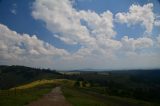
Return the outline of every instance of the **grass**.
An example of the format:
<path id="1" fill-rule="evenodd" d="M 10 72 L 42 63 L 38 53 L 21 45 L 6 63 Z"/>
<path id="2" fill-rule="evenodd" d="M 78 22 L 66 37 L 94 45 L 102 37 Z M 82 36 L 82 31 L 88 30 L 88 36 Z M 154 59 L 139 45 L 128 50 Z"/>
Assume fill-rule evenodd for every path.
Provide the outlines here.
<path id="1" fill-rule="evenodd" d="M 104 88 L 102 87 L 84 87 L 80 88 L 74 87 L 74 85 L 75 81 L 63 79 L 57 79 L 53 80 L 40 80 L 32 82 L 31 83 L 16 87 L 10 89 L 5 91 L 3 90 L 0 91 L 0 106 L 23 106 L 31 102 L 32 101 L 34 101 L 51 91 L 55 86 L 60 85 L 62 86 L 62 90 L 65 97 L 73 106 L 160 106 L 160 105 L 138 100 L 127 98 L 123 98 L 115 96 L 109 96 L 106 94 L 104 94 Z"/>
<path id="2" fill-rule="evenodd" d="M 33 82 L 32 82 L 24 85 L 12 88 L 9 90 L 20 89 L 25 89 L 32 88 L 38 86 L 44 85 L 47 84 L 52 84 L 56 82 L 53 80 L 38 80 Z"/>
<path id="3" fill-rule="evenodd" d="M 64 95 L 69 102 L 73 104 L 73 106 L 98 106 L 100 103 L 101 106 L 105 106 L 105 104 L 100 101 L 99 98 L 95 98 L 94 96 L 86 94 L 87 93 L 84 93 L 72 88 L 68 88 L 64 87 L 62 90 L 64 94 Z"/>
<path id="4" fill-rule="evenodd" d="M 57 85 L 58 81 L 61 81 L 59 80 L 37 80 L 39 81 L 32 82 L 28 84 L 12 88 L 8 90 L 0 90 L 0 106 L 23 106 L 31 102 L 32 101 L 36 100 L 41 97 L 45 94 L 49 93 L 51 90 L 52 89 Z"/>
<path id="5" fill-rule="evenodd" d="M 55 86 L 60 85 L 69 86 L 73 86 L 74 82 L 74 81 L 62 79 L 55 79 L 53 80 L 40 80 L 32 82 L 27 84 L 12 88 L 8 90 L 0 90 L 0 106 L 23 106 L 31 102 L 32 101 L 34 101 L 38 99 L 44 95 L 45 94 L 49 93 Z"/>
<path id="6" fill-rule="evenodd" d="M 65 79 L 59 79 L 49 80 L 43 79 L 45 80 L 38 80 L 27 84 L 16 87 L 11 88 L 10 90 L 19 89 L 24 89 L 33 88 L 34 87 L 43 85 L 48 84 L 61 85 L 69 86 L 73 86 L 74 85 L 74 81 Z"/>
<path id="7" fill-rule="evenodd" d="M 96 92 L 93 92 L 83 88 L 79 89 L 81 88 L 65 87 L 63 87 L 62 92 L 63 90 L 64 95 L 69 102 L 73 104 L 73 106 L 160 106 L 157 104 L 151 103 L 143 101 L 136 100 L 134 99 L 126 98 L 122 98 L 114 96 L 105 96 L 100 94 Z"/>

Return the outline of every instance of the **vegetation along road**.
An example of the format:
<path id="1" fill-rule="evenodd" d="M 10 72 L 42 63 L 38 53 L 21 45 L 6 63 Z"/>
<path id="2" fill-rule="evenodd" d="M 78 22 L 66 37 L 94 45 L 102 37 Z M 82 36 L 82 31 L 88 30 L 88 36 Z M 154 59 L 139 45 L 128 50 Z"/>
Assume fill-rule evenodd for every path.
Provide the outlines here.
<path id="1" fill-rule="evenodd" d="M 47 94 L 43 97 L 38 100 L 33 102 L 28 105 L 29 106 L 71 106 L 71 104 L 66 101 L 63 95 L 60 87 L 58 87 L 54 88 L 49 94 Z"/>

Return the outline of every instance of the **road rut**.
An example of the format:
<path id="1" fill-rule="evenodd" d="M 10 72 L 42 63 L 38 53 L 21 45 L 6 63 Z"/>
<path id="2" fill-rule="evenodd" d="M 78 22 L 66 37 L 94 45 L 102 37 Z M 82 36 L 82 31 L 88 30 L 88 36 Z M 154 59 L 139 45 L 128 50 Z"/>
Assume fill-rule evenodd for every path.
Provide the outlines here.
<path id="1" fill-rule="evenodd" d="M 70 103 L 65 100 L 65 97 L 64 97 L 60 87 L 58 87 L 54 88 L 49 94 L 47 94 L 41 98 L 36 101 L 31 102 L 28 106 L 72 106 Z"/>

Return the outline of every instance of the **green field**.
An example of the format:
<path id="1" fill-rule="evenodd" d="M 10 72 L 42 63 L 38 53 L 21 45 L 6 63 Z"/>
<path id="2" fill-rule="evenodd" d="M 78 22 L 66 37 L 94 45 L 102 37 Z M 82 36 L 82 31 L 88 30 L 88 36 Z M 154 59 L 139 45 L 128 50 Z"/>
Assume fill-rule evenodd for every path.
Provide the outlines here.
<path id="1" fill-rule="evenodd" d="M 114 96 L 108 96 L 100 94 L 96 92 L 92 92 L 96 90 L 93 90 L 93 91 L 82 88 L 68 87 L 63 87 L 63 91 L 64 95 L 69 102 L 73 104 L 73 106 L 160 106 L 157 104 L 151 103 L 143 101 L 135 100 L 136 99 L 122 98 Z"/>
<path id="2" fill-rule="evenodd" d="M 49 93 L 54 87 L 62 85 L 67 86 L 73 86 L 74 82 L 74 81 L 62 79 L 56 79 L 52 80 L 39 80 L 23 85 L 6 90 L 0 90 L 0 106 L 22 106 L 27 104 L 40 98 L 45 94 Z"/>
<path id="3" fill-rule="evenodd" d="M 56 86 L 52 83 L 43 83 L 43 84 L 41 83 L 46 81 L 42 81 L 38 86 L 38 83 L 35 87 L 34 83 L 35 85 L 35 82 L 27 85 L 27 86 L 23 86 L 16 89 L 5 90 L 1 90 L 0 93 L 0 106 L 22 106 L 27 104 L 41 97 L 45 94 L 46 94 L 52 90 L 50 89 L 52 89 Z M 33 85 L 33 87 L 30 86 Z M 28 88 L 26 87 L 28 86 Z M 19 89 L 20 88 L 22 89 Z"/>

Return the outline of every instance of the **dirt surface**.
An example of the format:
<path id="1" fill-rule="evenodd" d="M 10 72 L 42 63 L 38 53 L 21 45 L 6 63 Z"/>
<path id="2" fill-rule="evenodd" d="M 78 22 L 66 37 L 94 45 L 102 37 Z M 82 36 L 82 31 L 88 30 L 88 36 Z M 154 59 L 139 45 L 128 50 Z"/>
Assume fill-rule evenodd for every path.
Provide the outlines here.
<path id="1" fill-rule="evenodd" d="M 38 100 L 33 102 L 28 105 L 29 106 L 73 106 L 71 104 L 66 101 L 64 96 L 63 95 L 60 87 L 58 87 L 54 88 L 49 94 L 47 94 L 43 97 Z"/>

